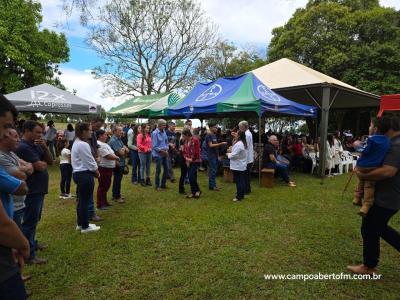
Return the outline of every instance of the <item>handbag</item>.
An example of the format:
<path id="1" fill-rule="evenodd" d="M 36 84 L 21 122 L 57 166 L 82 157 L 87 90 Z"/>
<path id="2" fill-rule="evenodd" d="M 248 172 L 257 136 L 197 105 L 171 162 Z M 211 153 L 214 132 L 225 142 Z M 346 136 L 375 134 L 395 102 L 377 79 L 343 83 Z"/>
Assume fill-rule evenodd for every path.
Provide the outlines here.
<path id="1" fill-rule="evenodd" d="M 128 165 L 125 165 L 123 170 L 123 174 L 125 175 L 129 174 L 129 169 Z"/>

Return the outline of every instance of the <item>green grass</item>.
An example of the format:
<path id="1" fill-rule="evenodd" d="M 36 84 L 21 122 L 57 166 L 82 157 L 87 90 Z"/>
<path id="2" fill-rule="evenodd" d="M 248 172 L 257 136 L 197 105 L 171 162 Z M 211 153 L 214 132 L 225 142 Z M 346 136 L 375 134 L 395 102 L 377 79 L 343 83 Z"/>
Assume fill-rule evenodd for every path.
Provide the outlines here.
<path id="1" fill-rule="evenodd" d="M 222 183 L 223 192 L 208 192 L 205 174 L 200 172 L 200 184 L 203 190 L 202 198 L 197 200 L 187 199 L 177 193 L 177 184 L 169 184 L 168 191 L 156 193 L 154 189 L 131 185 L 127 176 L 123 180 L 123 193 L 126 198 L 126 205 L 114 205 L 112 209 L 100 214 L 105 218 L 98 233 L 83 235 L 75 231 L 75 206 L 72 200 L 58 200 L 58 166 L 53 166 L 50 171 L 50 192 L 46 198 L 42 220 L 38 228 L 38 239 L 50 247 L 38 255 L 49 260 L 48 265 L 26 268 L 26 273 L 34 276 L 26 285 L 33 292 L 32 299 L 180 299 L 184 298 L 207 299 L 311 299 L 315 298 L 332 299 L 399 299 L 398 278 L 400 271 L 400 254 L 382 241 L 380 269 L 383 277 L 380 281 L 265 281 L 263 274 L 328 273 L 346 272 L 346 265 L 361 262 L 360 218 L 356 213 L 357 209 L 351 205 L 351 192 L 342 197 L 341 192 L 348 175 L 325 180 L 324 185 L 320 185 L 320 180 L 306 175 L 298 174 L 293 175 L 299 187 L 291 189 L 279 184 L 272 189 L 259 189 L 253 180 L 253 194 L 240 203 L 232 203 L 235 185 Z M 399 214 L 390 222 L 395 228 L 400 229 Z"/>

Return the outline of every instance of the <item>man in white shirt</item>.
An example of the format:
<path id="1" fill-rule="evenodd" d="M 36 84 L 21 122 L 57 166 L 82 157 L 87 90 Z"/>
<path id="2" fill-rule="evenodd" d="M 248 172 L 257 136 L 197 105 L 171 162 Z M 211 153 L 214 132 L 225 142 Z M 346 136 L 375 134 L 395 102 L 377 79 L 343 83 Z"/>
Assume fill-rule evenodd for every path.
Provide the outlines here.
<path id="1" fill-rule="evenodd" d="M 250 133 L 248 122 L 244 120 L 239 123 L 239 130 L 243 132 L 245 132 L 247 145 L 247 169 L 245 179 L 245 183 L 246 187 L 245 190 L 245 194 L 250 194 L 251 192 L 251 187 L 250 183 L 251 179 L 251 171 L 253 164 L 254 160 L 253 141 L 253 137 L 251 131 Z"/>

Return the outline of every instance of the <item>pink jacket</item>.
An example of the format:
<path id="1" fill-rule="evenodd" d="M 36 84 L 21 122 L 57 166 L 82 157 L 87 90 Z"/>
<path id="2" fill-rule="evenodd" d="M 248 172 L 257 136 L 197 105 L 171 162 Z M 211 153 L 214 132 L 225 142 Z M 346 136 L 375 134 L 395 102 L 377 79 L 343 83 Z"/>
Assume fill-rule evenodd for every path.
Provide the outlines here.
<path id="1" fill-rule="evenodd" d="M 142 136 L 143 138 L 143 136 L 141 132 L 137 137 L 137 144 L 138 152 L 141 153 L 146 153 L 151 152 L 152 148 L 151 136 L 148 133 L 146 136 L 143 142 Z"/>

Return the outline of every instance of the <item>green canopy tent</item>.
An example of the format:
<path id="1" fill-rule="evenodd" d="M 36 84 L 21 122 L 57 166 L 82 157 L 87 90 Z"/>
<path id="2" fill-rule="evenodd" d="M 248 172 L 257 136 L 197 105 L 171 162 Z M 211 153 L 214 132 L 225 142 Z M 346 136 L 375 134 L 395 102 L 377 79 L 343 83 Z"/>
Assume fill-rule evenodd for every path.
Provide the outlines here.
<path id="1" fill-rule="evenodd" d="M 113 108 L 107 113 L 113 115 L 118 115 L 130 117 L 152 118 L 163 115 L 164 110 L 171 106 L 180 102 L 181 98 L 176 93 L 172 92 L 167 92 L 158 94 L 141 96 L 130 99 L 121 104 Z"/>

